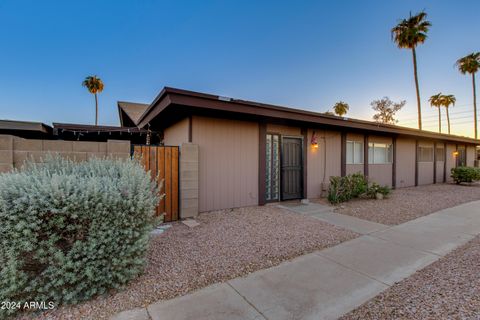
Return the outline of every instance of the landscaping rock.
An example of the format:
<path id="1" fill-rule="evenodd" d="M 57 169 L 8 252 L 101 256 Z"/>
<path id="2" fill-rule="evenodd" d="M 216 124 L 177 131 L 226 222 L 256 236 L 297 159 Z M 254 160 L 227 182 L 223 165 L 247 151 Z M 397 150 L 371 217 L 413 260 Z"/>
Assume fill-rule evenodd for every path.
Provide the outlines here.
<path id="1" fill-rule="evenodd" d="M 45 313 L 34 319 L 106 319 L 123 310 L 143 307 L 162 299 L 170 299 L 212 284 L 225 281 L 257 270 L 271 267 L 279 264 L 283 261 L 317 250 L 336 245 L 344 241 L 356 238 L 358 234 L 326 223 L 308 216 L 291 213 L 286 210 L 268 206 L 230 209 L 200 214 L 197 218 L 198 226 L 191 228 L 180 222 L 170 223 L 171 227 L 163 232 L 161 236 L 152 237 L 149 245 L 148 260 L 144 274 L 131 282 L 122 290 L 112 292 L 106 295 L 78 305 L 65 306 Z"/>
<path id="2" fill-rule="evenodd" d="M 439 210 L 455 206 L 470 201 L 480 200 L 480 184 L 477 183 L 469 186 L 465 185 L 445 184 L 438 184 L 415 187 L 401 188 L 393 190 L 389 196 L 380 201 L 373 199 L 354 199 L 335 208 L 335 212 L 348 215 L 375 222 L 388 225 L 395 225 L 424 216 Z M 323 204 L 326 200 L 320 199 L 316 200 Z"/>

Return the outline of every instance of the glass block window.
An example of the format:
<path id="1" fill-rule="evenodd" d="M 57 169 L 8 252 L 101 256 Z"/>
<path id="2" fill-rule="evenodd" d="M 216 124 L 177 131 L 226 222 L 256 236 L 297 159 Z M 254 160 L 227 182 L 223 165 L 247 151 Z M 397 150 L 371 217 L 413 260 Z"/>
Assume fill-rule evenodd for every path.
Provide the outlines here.
<path id="1" fill-rule="evenodd" d="M 346 146 L 347 147 L 346 154 L 347 160 L 346 158 L 346 163 L 349 164 L 363 164 L 363 157 L 364 159 L 363 150 L 363 142 L 355 141 L 347 141 Z"/>
<path id="2" fill-rule="evenodd" d="M 269 201 L 275 200 L 279 200 L 280 190 L 280 149 L 280 139 L 279 135 L 273 134 L 267 134 L 266 137 L 266 200 Z"/>
<path id="3" fill-rule="evenodd" d="M 393 149 L 392 144 L 380 143 L 369 143 L 369 164 L 388 164 L 392 163 L 393 155 Z"/>

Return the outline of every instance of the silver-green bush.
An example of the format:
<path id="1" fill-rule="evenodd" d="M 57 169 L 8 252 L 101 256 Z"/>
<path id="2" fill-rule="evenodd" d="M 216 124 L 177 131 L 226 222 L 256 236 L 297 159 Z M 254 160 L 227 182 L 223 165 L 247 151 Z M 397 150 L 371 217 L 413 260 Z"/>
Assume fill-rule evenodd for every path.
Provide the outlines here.
<path id="1" fill-rule="evenodd" d="M 49 157 L 42 165 L 28 164 L 24 170 L 0 174 L 0 301 L 24 302 L 29 301 L 53 301 L 55 305 L 78 302 L 99 294 L 105 293 L 108 289 L 121 287 L 143 271 L 149 234 L 155 221 L 154 209 L 158 201 L 157 189 L 148 175 L 136 160 L 93 159 L 79 163 L 57 157 Z"/>

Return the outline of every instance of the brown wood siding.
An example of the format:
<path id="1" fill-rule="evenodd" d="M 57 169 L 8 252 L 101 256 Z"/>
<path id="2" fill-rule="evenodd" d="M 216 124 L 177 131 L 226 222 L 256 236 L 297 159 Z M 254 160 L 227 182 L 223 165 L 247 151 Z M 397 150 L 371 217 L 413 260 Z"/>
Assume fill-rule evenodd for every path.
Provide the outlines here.
<path id="1" fill-rule="evenodd" d="M 258 205 L 262 205 L 266 204 L 266 133 L 267 127 L 265 123 L 261 122 L 259 125 L 259 160 L 258 169 L 259 167 L 258 176 Z"/>
<path id="2" fill-rule="evenodd" d="M 347 136 L 346 132 L 341 132 L 341 176 L 345 176 L 346 174 L 346 142 Z"/>
<path id="3" fill-rule="evenodd" d="M 346 173 L 347 175 L 357 173 L 359 173 L 363 174 L 364 172 L 364 165 L 362 164 L 347 164 L 346 167 Z"/>
<path id="4" fill-rule="evenodd" d="M 444 162 L 442 161 L 437 161 L 436 164 L 436 183 L 441 183 L 443 182 L 444 172 Z"/>
<path id="5" fill-rule="evenodd" d="M 421 157 L 419 157 L 418 162 L 418 185 L 424 185 L 433 184 L 434 182 L 434 158 L 430 159 L 433 161 L 422 161 Z M 433 142 L 431 142 L 419 140 L 418 145 L 419 147 L 424 148 L 430 148 L 434 151 L 435 151 Z"/>
<path id="6" fill-rule="evenodd" d="M 393 164 L 369 164 L 368 169 L 368 176 L 369 180 L 377 183 L 381 185 L 392 186 L 392 172 Z M 379 143 L 392 144 L 393 140 L 389 137 L 373 136 L 369 136 L 369 143 Z"/>
<path id="7" fill-rule="evenodd" d="M 415 184 L 415 139 L 398 138 L 396 143 L 397 147 L 396 180 L 396 187 L 398 188 L 414 186 Z"/>
<path id="8" fill-rule="evenodd" d="M 467 146 L 466 154 L 467 160 L 467 166 L 473 167 L 474 165 L 474 161 L 476 158 L 476 147 L 474 146 Z"/>
<path id="9" fill-rule="evenodd" d="M 456 164 L 456 159 L 454 155 L 452 154 L 454 153 L 456 149 L 456 145 L 454 144 L 447 144 L 446 153 L 446 177 L 447 182 L 451 182 L 453 181 L 450 176 L 452 167 L 453 168 L 455 168 Z"/>
<path id="10" fill-rule="evenodd" d="M 318 198 L 322 193 L 322 186 L 323 184 L 325 189 L 329 182 L 329 178 L 332 176 L 339 176 L 341 173 L 341 137 L 340 132 L 322 130 L 320 129 L 309 129 L 308 132 L 307 165 L 308 174 L 307 179 L 307 198 Z M 310 142 L 314 131 L 316 133 L 318 144 L 318 148 L 313 148 L 310 144 Z"/>
<path id="11" fill-rule="evenodd" d="M 167 147 L 153 146 L 133 145 L 134 157 L 140 157 L 142 163 L 146 171 L 150 172 L 152 179 L 159 177 L 158 181 L 159 185 L 163 179 L 163 187 L 159 192 L 165 194 L 165 196 L 159 203 L 156 209 L 156 215 L 165 214 L 164 219 L 166 222 L 178 220 L 179 214 L 179 209 L 178 205 L 179 201 L 179 196 L 178 192 L 179 188 L 178 182 L 179 174 L 178 166 L 179 160 L 179 156 L 178 147 Z"/>
<path id="12" fill-rule="evenodd" d="M 199 212 L 230 208 L 257 205 L 259 193 L 259 123 L 251 122 L 194 116 L 192 120 L 193 142 L 199 145 Z"/>
<path id="13" fill-rule="evenodd" d="M 189 130 L 190 126 L 190 121 L 188 117 L 187 117 L 182 120 L 169 127 L 164 130 L 164 144 L 171 146 L 179 146 L 183 143 L 189 142 L 190 134 Z"/>
<path id="14" fill-rule="evenodd" d="M 281 135 L 296 136 L 302 136 L 302 129 L 299 127 L 290 126 L 268 123 L 266 128 L 267 132 L 272 133 L 277 133 Z"/>
<path id="15" fill-rule="evenodd" d="M 381 185 L 392 186 L 392 164 L 369 164 L 369 177 L 368 175 L 369 180 L 377 183 Z"/>

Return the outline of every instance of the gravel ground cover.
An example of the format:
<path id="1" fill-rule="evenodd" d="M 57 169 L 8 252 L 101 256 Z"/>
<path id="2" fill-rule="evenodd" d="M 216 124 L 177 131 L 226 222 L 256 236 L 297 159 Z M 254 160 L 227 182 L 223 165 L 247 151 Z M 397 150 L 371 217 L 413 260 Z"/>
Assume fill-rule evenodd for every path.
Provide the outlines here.
<path id="1" fill-rule="evenodd" d="M 382 200 L 366 199 L 355 199 L 341 204 L 335 207 L 335 212 L 343 214 L 349 215 L 387 225 L 397 225 L 437 211 L 464 203 L 476 200 L 480 200 L 480 184 L 465 185 L 445 184 L 430 185 L 415 187 L 402 188 L 394 190 L 388 198 Z M 323 199 L 318 202 L 325 203 Z"/>
<path id="2" fill-rule="evenodd" d="M 335 245 L 359 236 L 353 232 L 339 228 L 310 217 L 292 213 L 272 206 L 263 206 L 225 210 L 202 214 L 197 219 L 199 226 L 190 228 L 178 222 L 159 236 L 152 238 L 148 255 L 148 262 L 145 274 L 132 282 L 122 291 L 113 292 L 109 294 L 75 306 L 67 306 L 41 314 L 39 319 L 102 319 L 124 310 L 145 306 L 158 300 L 172 298 L 211 284 L 228 280 L 261 269 L 277 265 L 283 261 L 303 254 Z"/>
<path id="3" fill-rule="evenodd" d="M 342 320 L 359 319 L 480 319 L 480 276 L 478 272 L 480 265 L 480 235 L 471 241 L 430 265 L 419 271 L 410 277 L 394 285 L 368 302 L 341 318 Z"/>

